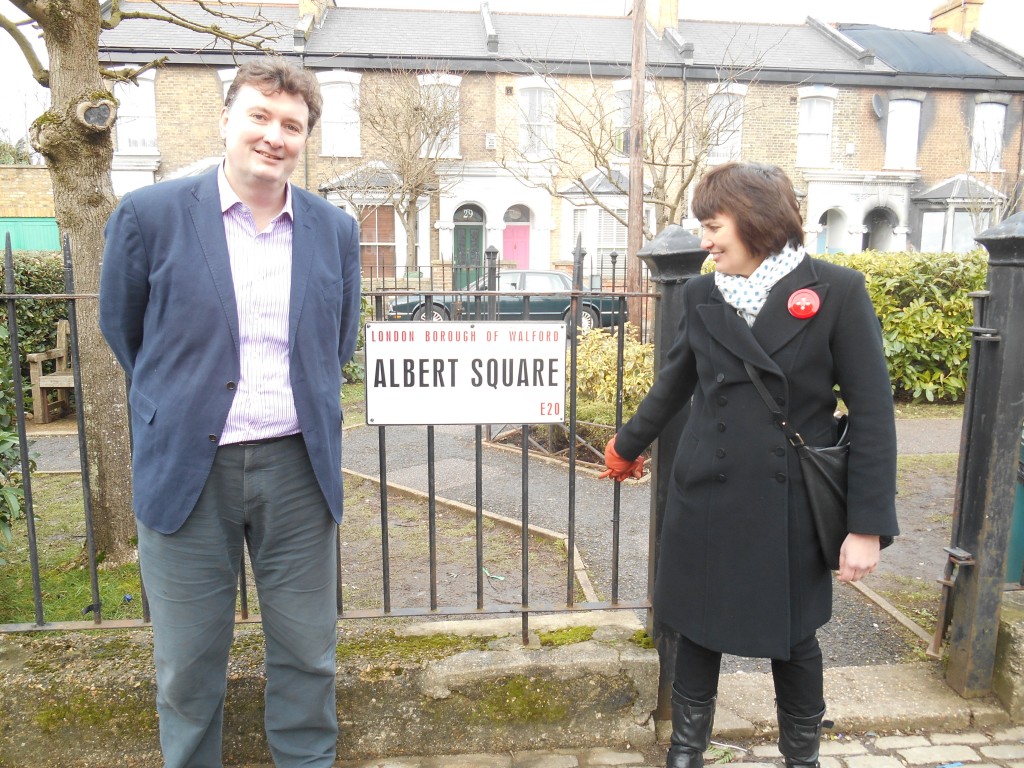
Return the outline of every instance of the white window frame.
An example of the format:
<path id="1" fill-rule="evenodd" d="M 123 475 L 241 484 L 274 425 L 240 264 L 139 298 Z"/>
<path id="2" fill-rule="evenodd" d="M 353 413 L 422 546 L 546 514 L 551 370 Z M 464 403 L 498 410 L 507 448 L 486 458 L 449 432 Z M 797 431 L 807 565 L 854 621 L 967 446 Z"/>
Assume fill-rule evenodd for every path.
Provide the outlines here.
<path id="1" fill-rule="evenodd" d="M 118 102 L 116 126 L 116 134 L 117 140 L 116 153 L 126 155 L 158 155 L 157 140 L 155 82 L 155 71 L 149 70 L 136 75 L 137 84 L 120 82 L 114 83 L 112 91 Z M 126 64 L 122 68 L 133 69 L 138 65 Z"/>
<path id="2" fill-rule="evenodd" d="M 613 96 L 613 108 L 611 113 L 612 135 L 612 140 L 614 152 L 621 157 L 628 157 L 629 148 L 626 143 L 631 120 L 632 84 L 631 80 L 619 80 L 612 84 Z M 645 90 L 644 105 L 644 135 L 646 140 L 653 104 L 654 82 L 646 80 L 644 86 Z"/>
<path id="3" fill-rule="evenodd" d="M 447 142 L 442 146 L 434 148 L 435 151 L 431 152 L 424 137 L 423 157 L 429 155 L 433 157 L 454 159 L 460 157 L 461 87 L 461 76 L 446 74 L 431 73 L 417 76 L 421 95 L 424 101 L 438 97 L 431 95 L 431 89 L 449 89 L 454 92 L 453 98 L 457 106 L 456 123 L 453 131 Z"/>
<path id="4" fill-rule="evenodd" d="M 610 279 L 612 275 L 612 263 L 608 255 L 614 250 L 618 255 L 615 267 L 615 274 L 622 286 L 625 274 L 625 264 L 627 249 L 627 228 L 623 225 L 609 212 L 595 203 L 572 207 L 572 237 L 569 252 L 574 248 L 577 238 L 581 236 L 582 245 L 588 252 L 585 258 L 584 275 L 600 273 L 602 277 Z M 627 202 L 625 198 L 616 198 L 613 202 L 609 201 L 609 205 L 624 219 L 627 214 Z M 644 217 L 647 227 L 653 230 L 655 211 L 653 205 L 644 205 Z"/>
<path id="5" fill-rule="evenodd" d="M 709 120 L 711 131 L 711 137 L 716 143 L 707 150 L 707 161 L 710 166 L 739 160 L 741 156 L 743 105 L 748 86 L 736 83 L 716 85 L 709 95 Z"/>
<path id="6" fill-rule="evenodd" d="M 888 169 L 916 169 L 919 139 L 919 132 L 921 109 L 921 101 L 917 99 L 889 97 L 886 133 L 886 145 L 884 167 Z"/>
<path id="7" fill-rule="evenodd" d="M 519 151 L 527 155 L 533 156 L 550 155 L 555 145 L 555 97 L 554 86 L 548 79 L 538 76 L 530 76 L 517 79 L 516 91 L 520 113 L 519 120 Z"/>
<path id="8" fill-rule="evenodd" d="M 1003 170 L 1001 162 L 1007 105 L 999 101 L 989 100 L 980 100 L 975 105 L 973 119 L 971 147 L 971 170 L 981 172 L 998 172 Z"/>
<path id="9" fill-rule="evenodd" d="M 231 68 L 229 69 L 223 69 L 218 71 L 218 76 L 221 82 L 222 96 L 222 101 L 226 101 L 228 92 L 238 72 L 238 68 Z"/>
<path id="10" fill-rule="evenodd" d="M 328 157 L 361 157 L 360 117 L 358 110 L 358 101 L 362 74 L 343 70 L 319 71 L 316 76 L 321 88 L 323 107 L 319 122 L 320 126 L 321 144 L 320 155 Z"/>
<path id="11" fill-rule="evenodd" d="M 800 167 L 830 167 L 832 163 L 832 131 L 834 112 L 834 103 L 838 95 L 838 90 L 828 86 L 814 85 L 798 89 L 799 111 L 797 154 L 796 165 Z"/>

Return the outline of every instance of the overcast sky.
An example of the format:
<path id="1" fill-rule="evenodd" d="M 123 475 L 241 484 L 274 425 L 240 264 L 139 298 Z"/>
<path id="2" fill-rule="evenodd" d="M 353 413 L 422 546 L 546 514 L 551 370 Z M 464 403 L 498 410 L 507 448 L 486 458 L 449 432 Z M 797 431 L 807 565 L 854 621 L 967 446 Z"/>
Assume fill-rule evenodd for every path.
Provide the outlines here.
<path id="1" fill-rule="evenodd" d="M 849 22 L 872 23 L 896 28 L 928 30 L 930 12 L 941 4 L 941 0 L 784 0 L 769 2 L 761 0 L 679 0 L 680 18 L 785 23 L 801 23 L 809 14 L 828 22 Z M 4 31 L 0 29 L 0 70 L 4 77 L 5 108 L 0 111 L 0 131 L 6 131 L 13 140 L 23 135 L 28 124 L 45 109 L 45 92 L 32 81 L 27 63 Z M 556 8 L 558 13 L 575 13 L 597 15 L 622 15 L 632 0 L 488 0 L 492 10 L 510 12 L 546 12 Z M 987 0 L 982 10 L 981 30 L 1019 50 L 1024 49 L 1019 36 L 1024 27 L 1024 0 Z M 478 10 L 481 0 L 338 0 L 338 5 L 354 6 Z M 24 17 L 6 0 L 0 0 L 0 14 L 20 21 Z"/>

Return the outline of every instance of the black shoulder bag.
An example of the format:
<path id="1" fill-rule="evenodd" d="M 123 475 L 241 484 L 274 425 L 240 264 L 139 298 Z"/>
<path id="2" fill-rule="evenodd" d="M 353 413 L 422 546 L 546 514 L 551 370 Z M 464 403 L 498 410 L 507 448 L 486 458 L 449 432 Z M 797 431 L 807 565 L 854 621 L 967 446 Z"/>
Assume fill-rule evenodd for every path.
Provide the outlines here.
<path id="1" fill-rule="evenodd" d="M 845 414 L 837 420 L 837 445 L 826 447 L 809 447 L 794 429 L 769 393 L 756 369 L 748 362 L 744 362 L 747 372 L 772 415 L 775 423 L 782 431 L 799 456 L 807 494 L 821 550 L 828 568 L 838 571 L 840 549 L 848 533 L 847 520 L 847 489 L 849 449 L 848 420 Z M 892 537 L 882 537 L 881 546 L 887 546 L 892 542 Z"/>

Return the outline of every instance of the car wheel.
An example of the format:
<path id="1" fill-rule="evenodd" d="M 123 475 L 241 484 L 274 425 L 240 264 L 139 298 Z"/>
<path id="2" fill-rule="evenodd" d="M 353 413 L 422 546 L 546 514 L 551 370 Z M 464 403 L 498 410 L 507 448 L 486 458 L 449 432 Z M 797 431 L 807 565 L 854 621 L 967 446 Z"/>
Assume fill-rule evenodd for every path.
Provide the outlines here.
<path id="1" fill-rule="evenodd" d="M 433 305 L 431 312 L 428 314 L 425 306 L 417 308 L 413 314 L 413 320 L 439 322 L 444 321 L 448 319 L 448 314 L 444 307 Z"/>
<path id="2" fill-rule="evenodd" d="M 592 307 L 585 305 L 582 309 L 579 327 L 586 331 L 600 327 L 600 318 L 596 310 Z M 571 309 L 566 311 L 563 318 L 569 328 L 572 317 Z"/>

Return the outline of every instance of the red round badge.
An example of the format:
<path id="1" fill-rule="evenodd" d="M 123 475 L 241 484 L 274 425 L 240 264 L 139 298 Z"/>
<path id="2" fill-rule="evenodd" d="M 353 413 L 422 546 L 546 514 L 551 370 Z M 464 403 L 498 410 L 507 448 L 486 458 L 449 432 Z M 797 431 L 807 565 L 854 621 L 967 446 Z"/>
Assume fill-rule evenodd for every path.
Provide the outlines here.
<path id="1" fill-rule="evenodd" d="M 794 292 L 788 299 L 788 308 L 791 315 L 798 319 L 807 319 L 814 316 L 818 312 L 821 302 L 817 293 L 810 289 L 801 289 Z"/>

